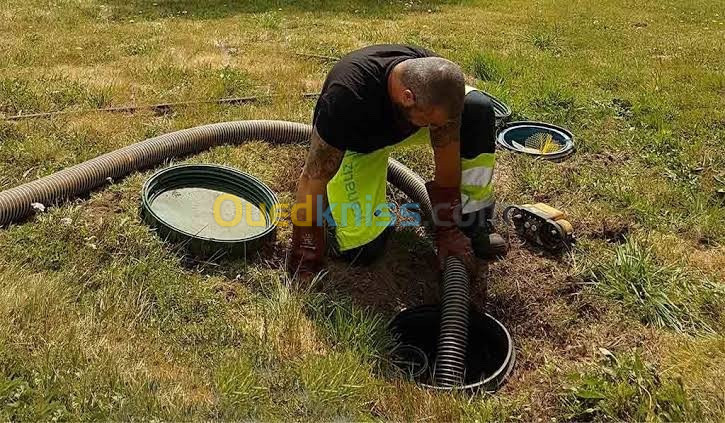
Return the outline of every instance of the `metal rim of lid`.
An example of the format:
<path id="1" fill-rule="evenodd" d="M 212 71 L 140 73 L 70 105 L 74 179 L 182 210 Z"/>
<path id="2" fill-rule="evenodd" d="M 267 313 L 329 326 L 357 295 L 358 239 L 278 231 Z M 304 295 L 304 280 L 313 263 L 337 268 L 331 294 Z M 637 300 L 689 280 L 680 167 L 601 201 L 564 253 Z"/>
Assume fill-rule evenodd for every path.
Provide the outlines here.
<path id="1" fill-rule="evenodd" d="M 228 248 L 241 244 L 254 243 L 267 238 L 275 231 L 280 218 L 275 212 L 279 204 L 277 196 L 269 187 L 256 177 L 227 166 L 206 164 L 182 164 L 163 169 L 155 173 L 144 183 L 141 194 L 142 200 L 142 212 L 144 219 L 148 225 L 156 229 L 165 238 L 185 239 L 205 243 L 222 248 Z M 220 239 L 193 234 L 175 227 L 156 214 L 152 208 L 153 201 L 161 194 L 170 190 L 181 188 L 201 188 L 214 189 L 231 194 L 255 204 L 265 204 L 264 214 L 268 225 L 263 231 L 248 237 L 233 239 Z"/>
<path id="2" fill-rule="evenodd" d="M 514 152 L 521 153 L 549 160 L 554 160 L 566 157 L 570 155 L 575 151 L 574 140 L 574 136 L 568 129 L 544 122 L 532 121 L 513 121 L 503 126 L 498 133 L 496 143 L 503 148 Z M 555 132 L 564 138 L 565 143 L 561 150 L 555 152 L 538 154 L 518 149 L 507 142 L 506 135 L 512 130 L 525 127 L 532 127 L 542 129 L 547 132 Z"/>

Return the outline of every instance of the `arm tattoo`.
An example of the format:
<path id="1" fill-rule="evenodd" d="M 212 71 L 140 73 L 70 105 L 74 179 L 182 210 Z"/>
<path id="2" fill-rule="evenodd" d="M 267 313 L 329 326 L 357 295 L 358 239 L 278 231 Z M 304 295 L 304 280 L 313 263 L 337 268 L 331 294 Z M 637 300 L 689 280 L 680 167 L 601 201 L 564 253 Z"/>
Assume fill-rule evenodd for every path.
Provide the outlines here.
<path id="1" fill-rule="evenodd" d="M 434 148 L 442 148 L 452 143 L 460 141 L 460 128 L 461 124 L 460 119 L 455 119 L 453 120 L 449 120 L 444 126 L 430 126 L 430 135 L 431 143 Z"/>
<path id="2" fill-rule="evenodd" d="M 323 179 L 328 180 L 332 178 L 338 170 L 343 157 L 343 152 L 335 148 L 324 142 L 315 129 L 312 135 L 311 144 L 303 171 L 303 175 L 311 179 Z"/>

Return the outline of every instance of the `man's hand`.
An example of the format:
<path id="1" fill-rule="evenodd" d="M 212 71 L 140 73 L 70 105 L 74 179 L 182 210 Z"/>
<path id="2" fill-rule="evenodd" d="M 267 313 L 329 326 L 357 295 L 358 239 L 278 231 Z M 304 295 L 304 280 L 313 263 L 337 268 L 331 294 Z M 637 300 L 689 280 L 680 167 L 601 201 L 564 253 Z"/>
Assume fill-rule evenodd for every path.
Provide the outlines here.
<path id="1" fill-rule="evenodd" d="M 316 129 L 314 129 L 306 162 L 300 177 L 296 197 L 296 204 L 310 203 L 306 199 L 311 198 L 311 209 L 299 208 L 296 214 L 292 216 L 293 226 L 293 234 L 287 266 L 289 273 L 303 277 L 312 277 L 321 270 L 324 263 L 325 243 L 325 231 L 323 222 L 318 222 L 317 212 L 319 203 L 325 198 L 327 184 L 339 169 L 344 153 L 324 142 L 319 135 Z"/>
<path id="2" fill-rule="evenodd" d="M 319 273 L 324 264 L 325 234 L 325 230 L 323 226 L 314 225 L 309 227 L 301 226 L 293 226 L 292 245 L 288 261 L 288 272 L 292 275 L 297 275 L 303 278 L 314 277 L 315 274 Z"/>
<path id="3" fill-rule="evenodd" d="M 442 270 L 447 257 L 453 256 L 461 259 L 471 275 L 475 275 L 476 263 L 470 239 L 464 235 L 458 227 L 461 217 L 460 189 L 456 187 L 439 187 L 436 182 L 429 182 L 425 185 L 433 207 L 433 215 L 435 227 L 435 238 L 439 262 Z"/>

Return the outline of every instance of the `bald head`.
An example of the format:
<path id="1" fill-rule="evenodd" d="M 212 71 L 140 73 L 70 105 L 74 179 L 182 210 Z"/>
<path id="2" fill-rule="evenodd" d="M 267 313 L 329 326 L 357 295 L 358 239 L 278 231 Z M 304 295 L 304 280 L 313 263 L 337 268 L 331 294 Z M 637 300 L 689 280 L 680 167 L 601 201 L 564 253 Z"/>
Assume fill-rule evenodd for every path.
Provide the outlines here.
<path id="1" fill-rule="evenodd" d="M 413 93 L 416 107 L 424 109 L 441 108 L 449 117 L 458 116 L 462 113 L 465 90 L 464 74 L 458 65 L 448 60 L 437 57 L 425 57 L 427 58 L 410 59 L 401 63 L 400 80 L 405 87 Z"/>

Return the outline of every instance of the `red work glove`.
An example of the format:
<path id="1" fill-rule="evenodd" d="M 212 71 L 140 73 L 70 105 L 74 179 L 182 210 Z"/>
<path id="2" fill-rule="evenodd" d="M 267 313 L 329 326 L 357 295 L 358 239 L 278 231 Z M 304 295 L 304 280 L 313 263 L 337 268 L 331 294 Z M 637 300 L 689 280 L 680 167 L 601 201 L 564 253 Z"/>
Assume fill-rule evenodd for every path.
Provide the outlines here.
<path id="1" fill-rule="evenodd" d="M 444 266 L 446 258 L 450 256 L 460 257 L 471 275 L 475 275 L 476 263 L 470 239 L 459 229 L 458 224 L 461 220 L 461 210 L 460 189 L 456 187 L 441 187 L 432 182 L 427 182 L 426 187 L 433 209 L 433 216 L 435 227 L 435 238 L 438 258 L 442 270 Z"/>
<path id="2" fill-rule="evenodd" d="M 287 269 L 290 274 L 303 278 L 310 278 L 315 276 L 322 268 L 324 264 L 325 242 L 325 231 L 324 226 L 318 226 L 313 224 L 312 226 L 293 226 L 292 242 L 287 265 Z"/>

